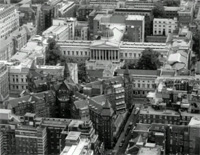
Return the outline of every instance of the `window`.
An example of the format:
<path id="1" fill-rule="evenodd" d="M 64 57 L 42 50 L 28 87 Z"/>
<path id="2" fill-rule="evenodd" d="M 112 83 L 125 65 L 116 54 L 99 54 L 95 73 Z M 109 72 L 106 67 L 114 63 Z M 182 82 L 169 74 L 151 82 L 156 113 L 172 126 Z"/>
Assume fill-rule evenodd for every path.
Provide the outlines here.
<path id="1" fill-rule="evenodd" d="M 78 51 L 76 51 L 76 55 L 79 55 Z"/>
<path id="2" fill-rule="evenodd" d="M 83 52 L 81 50 L 81 55 L 83 55 Z"/>
<path id="3" fill-rule="evenodd" d="M 70 51 L 68 51 L 68 55 L 70 55 Z"/>
<path id="4" fill-rule="evenodd" d="M 140 88 L 140 84 L 138 82 L 138 88 Z"/>
<path id="5" fill-rule="evenodd" d="M 87 55 L 87 51 L 85 51 L 85 55 Z"/>
<path id="6" fill-rule="evenodd" d="M 129 53 L 129 56 L 132 57 L 132 53 Z"/>
<path id="7" fill-rule="evenodd" d="M 127 53 L 125 53 L 125 57 L 127 57 Z"/>
<path id="8" fill-rule="evenodd" d="M 74 51 L 72 51 L 72 55 L 74 55 Z"/>

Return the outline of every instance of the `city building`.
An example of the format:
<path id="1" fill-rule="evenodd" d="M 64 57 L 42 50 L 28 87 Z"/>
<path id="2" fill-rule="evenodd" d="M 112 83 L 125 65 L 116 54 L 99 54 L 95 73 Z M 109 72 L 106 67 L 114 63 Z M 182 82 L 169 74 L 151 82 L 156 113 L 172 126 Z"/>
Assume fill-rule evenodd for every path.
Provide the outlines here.
<path id="1" fill-rule="evenodd" d="M 35 113 L 37 117 L 54 117 L 58 114 L 56 113 L 57 111 L 56 100 L 55 95 L 53 91 L 46 91 L 39 93 L 31 93 L 27 95 L 14 99 L 9 100 L 7 104 L 6 102 L 6 107 L 11 110 L 12 110 L 12 113 L 16 115 L 21 116 L 25 115 L 27 112 L 31 113 Z"/>
<path id="2" fill-rule="evenodd" d="M 77 19 L 80 21 L 87 21 L 90 13 L 95 9 L 98 9 L 92 5 L 82 5 L 78 8 L 77 13 Z"/>
<path id="3" fill-rule="evenodd" d="M 42 35 L 43 37 L 48 39 L 48 38 L 52 37 L 55 38 L 56 42 L 58 40 L 69 40 L 69 30 L 70 32 L 69 27 L 69 25 L 54 26 L 54 25 L 50 27 L 42 33 Z"/>
<path id="4" fill-rule="evenodd" d="M 8 99 L 9 95 L 9 88 L 8 73 L 8 69 L 6 65 L 7 64 L 1 63 L 0 64 L 0 105 L 2 108 L 3 103 Z"/>
<path id="5" fill-rule="evenodd" d="M 144 16 L 138 15 L 133 16 L 129 15 L 128 15 L 125 21 L 126 28 L 126 32 L 125 37 L 127 40 L 127 41 L 132 42 L 144 42 L 145 38 L 145 20 Z"/>
<path id="6" fill-rule="evenodd" d="M 88 31 L 89 33 L 88 28 L 88 23 L 86 22 L 81 22 L 79 21 L 75 27 L 75 38 L 73 39 L 78 40 L 88 40 L 89 38 Z"/>
<path id="7" fill-rule="evenodd" d="M 30 39 L 27 44 L 24 45 L 21 49 L 21 50 L 11 57 L 11 62 L 8 62 L 9 74 L 9 81 L 10 95 L 13 96 L 19 96 L 19 95 L 24 89 L 28 88 L 27 79 L 28 72 L 30 67 L 31 67 L 33 61 L 35 61 L 36 65 L 44 65 L 45 61 L 45 54 L 47 46 L 47 45 L 46 41 L 42 39 L 43 38 L 39 36 L 35 36 Z M 50 67 L 50 70 L 52 70 L 52 67 Z M 59 67 L 56 68 L 59 70 Z M 47 69 L 45 70 L 48 70 L 48 66 Z"/>
<path id="8" fill-rule="evenodd" d="M 132 84 L 133 96 L 135 97 L 139 97 L 146 98 L 148 92 L 154 91 L 155 89 L 155 81 L 159 75 L 159 71 L 155 70 L 135 70 L 131 69 L 133 70 L 129 70 L 130 80 Z M 119 69 L 115 71 L 116 73 L 116 75 L 123 76 L 124 74 L 124 69 Z"/>
<path id="9" fill-rule="evenodd" d="M 92 155 L 94 154 L 93 150 L 89 149 L 91 148 L 90 141 L 86 139 L 82 139 L 81 136 L 80 138 L 81 132 L 77 132 L 73 131 L 74 132 L 69 132 L 66 138 L 65 139 L 66 146 L 64 148 L 60 154 L 61 155 L 65 155 L 69 154 L 74 155 L 79 155 L 83 154 Z"/>
<path id="10" fill-rule="evenodd" d="M 15 133 L 15 128 L 18 123 L 20 123 L 18 120 L 17 122 L 15 118 L 11 116 L 11 110 L 5 109 L 0 109 L 0 154 L 3 155 L 12 154 L 16 154 L 16 150 Z M 12 120 L 13 118 L 13 122 Z"/>
<path id="11" fill-rule="evenodd" d="M 62 53 L 66 58 L 66 60 L 70 61 L 72 60 L 77 63 L 86 62 L 86 66 L 88 70 L 92 70 L 105 69 L 110 70 L 113 74 L 115 69 L 118 69 L 123 66 L 124 62 L 125 61 L 130 63 L 134 63 L 138 61 L 138 60 L 141 56 L 142 51 L 143 51 L 147 48 L 157 51 L 164 57 L 168 55 L 168 50 L 169 52 L 168 45 L 165 43 L 148 43 L 144 42 L 144 43 L 129 42 L 115 41 L 116 39 L 120 39 L 123 35 L 123 33 L 117 28 L 115 28 L 114 24 L 113 26 L 109 25 L 111 29 L 106 28 L 103 32 L 101 39 L 102 40 L 86 41 L 80 41 L 76 40 L 70 41 L 71 40 L 65 41 L 58 41 L 58 45 L 60 46 Z M 120 28 L 124 28 L 124 25 L 123 27 Z"/>
<path id="12" fill-rule="evenodd" d="M 180 9 L 180 7 L 168 6 L 164 6 L 165 16 L 167 18 L 171 18 L 172 19 L 177 18 L 178 20 L 178 12 Z"/>
<path id="13" fill-rule="evenodd" d="M 67 1 L 69 0 L 60 2 L 57 4 L 58 8 L 58 16 L 61 17 L 75 17 L 76 13 L 75 11 L 76 7 L 76 5 L 74 1 Z"/>
<path id="14" fill-rule="evenodd" d="M 37 154 L 45 155 L 47 151 L 47 137 L 46 128 L 38 127 L 24 126 L 20 126 L 15 130 L 16 148 L 16 154 L 22 155 L 23 154 L 29 153 L 30 154 L 39 155 Z"/>
<path id="15" fill-rule="evenodd" d="M 9 36 L 13 31 L 19 27 L 19 14 L 16 9 L 14 5 L 6 4 L 0 4 L 0 24 L 1 22 L 0 29 L 0 38 L 5 38 Z"/>
<path id="16" fill-rule="evenodd" d="M 23 26 L 16 28 L 9 36 L 2 38 L 0 38 L 0 60 L 10 60 L 10 58 L 24 46 L 27 42 L 27 34 L 26 27 L 24 26 Z"/>
<path id="17" fill-rule="evenodd" d="M 193 2 L 189 1 L 181 0 L 180 5 L 180 11 L 179 9 L 178 14 L 179 24 L 184 25 L 190 25 L 188 24 L 193 22 L 194 6 Z"/>
<path id="18" fill-rule="evenodd" d="M 53 19 L 53 26 L 61 26 L 65 25 L 63 26 L 68 26 L 68 31 L 69 29 L 68 36 L 69 37 L 68 40 L 74 40 L 75 34 L 75 28 L 77 24 L 77 19 L 75 18 L 69 17 L 71 18 L 61 18 Z"/>
<path id="19" fill-rule="evenodd" d="M 29 23 L 36 24 L 36 13 L 33 9 L 31 5 L 32 4 L 24 4 L 20 6 L 18 10 L 19 11 L 19 15 L 20 25 L 26 24 Z"/>
<path id="20" fill-rule="evenodd" d="M 188 126 L 189 130 L 188 132 L 188 136 L 189 136 L 187 140 L 188 140 L 187 142 L 189 143 L 189 147 L 188 149 L 190 154 L 193 155 L 200 153 L 198 146 L 199 144 L 199 130 L 200 132 L 199 127 L 199 116 L 197 117 L 193 117 L 190 122 Z"/>
<path id="21" fill-rule="evenodd" d="M 145 17 L 145 36 L 153 34 L 152 33 L 152 26 L 151 22 L 153 21 L 153 14 L 152 10 L 154 9 L 150 8 L 133 8 L 129 7 L 131 8 L 116 8 L 114 12 L 114 14 L 127 15 L 141 15 Z"/>
<path id="22" fill-rule="evenodd" d="M 178 23 L 177 19 L 176 18 L 172 19 L 162 18 L 154 18 L 153 23 L 153 35 L 161 35 L 168 36 L 169 33 L 173 33 L 173 31 L 177 29 Z"/>
<path id="23" fill-rule="evenodd" d="M 67 63 L 67 65 L 69 72 L 71 78 L 75 84 L 78 84 L 78 67 L 77 63 Z"/>

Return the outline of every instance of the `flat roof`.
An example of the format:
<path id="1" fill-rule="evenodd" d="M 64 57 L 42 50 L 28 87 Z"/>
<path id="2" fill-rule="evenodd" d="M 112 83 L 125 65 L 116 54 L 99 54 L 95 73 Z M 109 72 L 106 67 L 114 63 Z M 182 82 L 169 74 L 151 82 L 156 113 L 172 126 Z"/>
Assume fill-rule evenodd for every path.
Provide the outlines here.
<path id="1" fill-rule="evenodd" d="M 140 15 L 128 15 L 126 19 L 127 20 L 144 20 L 144 16 Z"/>
<path id="2" fill-rule="evenodd" d="M 80 138 L 81 132 L 70 131 L 65 139 L 66 140 L 78 140 L 79 136 Z"/>
<path id="3" fill-rule="evenodd" d="M 158 148 L 149 148 L 141 147 L 137 155 L 160 155 L 161 154 L 161 150 Z"/>
<path id="4" fill-rule="evenodd" d="M 0 114 L 6 114 L 11 113 L 11 110 L 9 109 L 0 109 Z"/>
<path id="5" fill-rule="evenodd" d="M 157 115 L 172 116 L 180 116 L 178 112 L 171 110 L 156 110 L 151 107 L 151 106 L 147 106 L 149 107 L 140 110 L 140 114 L 150 114 L 151 115 L 152 114 Z"/>

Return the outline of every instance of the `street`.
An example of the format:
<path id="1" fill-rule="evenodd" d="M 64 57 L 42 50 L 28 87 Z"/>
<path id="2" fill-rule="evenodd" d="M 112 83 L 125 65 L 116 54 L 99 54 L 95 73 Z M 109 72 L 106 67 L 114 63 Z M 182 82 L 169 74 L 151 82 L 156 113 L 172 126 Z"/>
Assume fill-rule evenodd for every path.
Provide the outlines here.
<path id="1" fill-rule="evenodd" d="M 133 122 L 133 125 L 131 129 L 135 126 L 138 115 L 137 116 L 136 118 L 134 115 L 136 109 L 134 108 L 131 113 L 131 115 L 130 115 L 126 124 L 123 131 L 120 136 L 114 148 L 114 150 L 118 150 L 117 155 L 124 155 L 126 149 L 128 145 L 129 141 L 130 140 L 132 135 L 131 134 L 131 130 L 127 133 L 129 134 L 125 136 L 125 134 L 130 122 Z M 122 147 L 120 147 L 120 144 L 123 139 L 126 141 L 124 142 Z"/>

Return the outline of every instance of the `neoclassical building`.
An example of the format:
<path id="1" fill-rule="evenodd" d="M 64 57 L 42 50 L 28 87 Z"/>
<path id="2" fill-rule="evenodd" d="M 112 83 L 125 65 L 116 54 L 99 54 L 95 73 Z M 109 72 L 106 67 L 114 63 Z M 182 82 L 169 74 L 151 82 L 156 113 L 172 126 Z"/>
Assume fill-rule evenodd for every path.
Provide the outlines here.
<path id="1" fill-rule="evenodd" d="M 63 56 L 65 56 L 67 60 L 80 63 L 82 62 L 86 62 L 86 65 L 87 69 L 93 69 L 91 70 L 100 69 L 105 69 L 114 70 L 121 67 L 124 63 L 125 61 L 128 62 L 134 63 L 135 62 L 140 58 L 142 51 L 148 48 L 152 49 L 161 53 L 162 58 L 163 57 L 167 56 L 168 52 L 168 45 L 165 43 L 157 43 L 135 42 L 125 42 L 121 41 L 124 35 L 124 34 L 126 27 L 122 25 L 115 24 L 111 24 L 109 27 L 105 28 L 105 29 L 99 37 L 98 40 L 90 41 L 72 40 L 62 41 L 58 41 L 58 45 L 60 46 Z"/>

